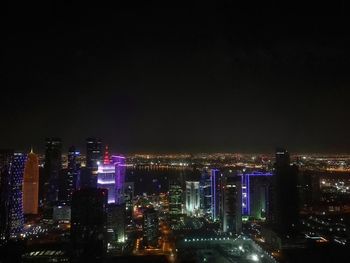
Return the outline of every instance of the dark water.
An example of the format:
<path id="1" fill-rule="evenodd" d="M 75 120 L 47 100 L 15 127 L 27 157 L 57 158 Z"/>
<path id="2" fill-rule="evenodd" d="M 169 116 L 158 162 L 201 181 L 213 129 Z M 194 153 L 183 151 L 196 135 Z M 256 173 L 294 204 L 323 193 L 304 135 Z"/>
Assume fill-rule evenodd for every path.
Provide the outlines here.
<path id="1" fill-rule="evenodd" d="M 126 181 L 134 182 L 135 188 L 135 195 L 140 195 L 144 193 L 151 194 L 156 193 L 156 194 L 168 191 L 169 181 L 174 180 L 178 180 L 182 185 L 187 180 L 199 180 L 199 176 L 200 176 L 198 171 L 188 167 L 180 168 L 169 167 L 147 166 L 141 166 L 137 167 L 128 167 L 126 174 Z"/>

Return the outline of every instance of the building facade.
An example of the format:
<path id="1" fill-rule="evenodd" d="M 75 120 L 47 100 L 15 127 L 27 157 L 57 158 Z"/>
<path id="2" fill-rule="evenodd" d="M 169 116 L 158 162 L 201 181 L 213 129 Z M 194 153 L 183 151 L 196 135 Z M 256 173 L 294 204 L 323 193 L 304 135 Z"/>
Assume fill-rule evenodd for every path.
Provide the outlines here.
<path id="1" fill-rule="evenodd" d="M 75 191 L 72 198 L 71 215 L 71 237 L 73 253 L 73 257 L 79 262 L 83 260 L 87 262 L 98 260 L 104 257 L 107 249 L 106 237 L 107 223 L 107 190 L 103 189 L 88 188 Z"/>
<path id="2" fill-rule="evenodd" d="M 198 214 L 199 213 L 200 203 L 200 195 L 199 182 L 197 181 L 187 181 L 185 182 L 186 188 L 186 211 L 188 215 L 193 216 Z"/>
<path id="3" fill-rule="evenodd" d="M 45 180 L 44 184 L 45 190 L 45 196 L 46 200 L 45 201 L 46 205 L 50 206 L 51 205 L 59 200 L 60 180 L 62 169 L 62 143 L 61 139 L 57 138 L 46 138 L 45 162 L 44 167 Z"/>
<path id="4" fill-rule="evenodd" d="M 27 157 L 27 161 L 26 161 L 24 170 L 23 191 L 23 208 L 24 214 L 38 214 L 39 196 L 39 163 L 38 156 L 31 150 Z"/>
<path id="5" fill-rule="evenodd" d="M 227 233 L 240 234 L 242 231 L 242 194 L 241 177 L 234 172 L 228 172 L 224 174 L 222 182 L 222 195 L 221 199 L 222 211 L 222 228 L 223 232 Z"/>
<path id="6" fill-rule="evenodd" d="M 86 173 L 87 181 L 89 181 L 89 187 L 96 187 L 97 185 L 97 180 L 98 166 L 102 161 L 102 143 L 100 139 L 98 138 L 87 138 L 86 141 Z"/>

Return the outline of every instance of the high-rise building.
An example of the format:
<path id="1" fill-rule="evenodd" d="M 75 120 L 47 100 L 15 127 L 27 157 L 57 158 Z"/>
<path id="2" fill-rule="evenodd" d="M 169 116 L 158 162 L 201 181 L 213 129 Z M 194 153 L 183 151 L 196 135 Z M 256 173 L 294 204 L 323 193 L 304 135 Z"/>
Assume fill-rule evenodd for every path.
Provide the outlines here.
<path id="1" fill-rule="evenodd" d="M 98 166 L 102 161 L 102 144 L 100 139 L 98 138 L 90 138 L 86 139 L 86 164 L 87 176 L 90 180 L 90 187 L 96 187 L 97 185 L 97 176 Z"/>
<path id="2" fill-rule="evenodd" d="M 159 226 L 158 216 L 157 211 L 154 210 L 154 208 L 148 208 L 144 211 L 143 218 L 143 241 L 145 246 L 148 247 L 156 247 L 158 246 Z"/>
<path id="3" fill-rule="evenodd" d="M 241 177 L 234 172 L 230 172 L 225 173 L 222 179 L 222 194 L 221 198 L 222 212 L 222 228 L 223 232 L 226 232 L 230 233 L 237 234 L 241 233 L 242 229 L 242 196 Z"/>
<path id="4" fill-rule="evenodd" d="M 187 214 L 191 216 L 196 215 L 198 214 L 200 205 L 200 199 L 199 182 L 197 181 L 186 181 L 186 210 Z"/>
<path id="5" fill-rule="evenodd" d="M 107 233 L 108 237 L 107 238 L 110 243 L 124 243 L 125 241 L 125 213 L 126 209 L 125 208 L 125 204 L 121 204 L 121 205 L 111 203 L 113 204 L 108 204 L 107 215 Z"/>
<path id="6" fill-rule="evenodd" d="M 169 215 L 171 226 L 175 229 L 179 224 L 181 220 L 182 213 L 183 193 L 182 188 L 179 182 L 177 181 L 170 181 L 169 186 Z"/>
<path id="7" fill-rule="evenodd" d="M 10 178 L 11 164 L 13 156 L 13 150 L 7 150 L 3 149 L 5 150 L 0 150 L 0 245 L 4 243 L 8 240 L 9 236 L 9 204 L 11 192 Z"/>
<path id="8" fill-rule="evenodd" d="M 202 171 L 200 182 L 200 207 L 202 215 L 208 218 L 211 218 L 211 198 L 212 200 L 211 191 L 211 180 L 209 171 L 206 170 Z"/>
<path id="9" fill-rule="evenodd" d="M 80 154 L 80 152 L 78 152 L 74 146 L 69 147 L 68 156 L 68 166 L 66 170 L 63 174 L 61 178 L 61 187 L 60 200 L 64 202 L 70 202 L 72 197 L 73 192 L 79 187 L 80 175 L 80 171 L 78 163 L 78 158 Z"/>
<path id="10" fill-rule="evenodd" d="M 288 152 L 284 149 L 277 148 L 276 153 L 276 160 L 274 169 L 274 173 L 269 191 L 268 221 L 278 233 L 285 234 L 290 233 L 295 230 L 298 219 L 298 199 L 297 182 L 298 170 L 297 166 L 290 164 L 290 157 Z"/>
<path id="11" fill-rule="evenodd" d="M 39 196 L 39 161 L 37 155 L 31 150 L 27 157 L 27 162 L 26 160 L 24 171 L 23 194 L 23 208 L 24 214 L 38 214 Z"/>
<path id="12" fill-rule="evenodd" d="M 124 197 L 126 213 L 126 224 L 127 226 L 131 226 L 133 223 L 133 209 L 134 191 L 134 182 L 125 182 L 124 193 Z"/>
<path id="13" fill-rule="evenodd" d="M 57 201 L 59 197 L 60 181 L 60 177 L 62 168 L 62 143 L 61 139 L 57 138 L 47 138 L 46 141 L 45 162 L 44 166 L 45 172 L 45 186 L 46 200 L 46 205 L 51 205 Z"/>
<path id="14" fill-rule="evenodd" d="M 97 188 L 104 188 L 108 190 L 108 203 L 124 204 L 124 193 L 125 175 L 126 165 L 125 161 L 125 157 L 121 156 L 114 156 L 110 157 L 108 149 L 108 146 L 106 146 L 104 157 L 103 159 L 103 163 L 98 165 L 97 178 Z"/>
<path id="15" fill-rule="evenodd" d="M 115 202 L 118 204 L 123 204 L 124 202 L 124 188 L 125 184 L 126 166 L 126 159 L 124 156 L 118 155 L 112 155 L 111 160 L 112 158 L 112 162 L 116 167 L 115 187 Z"/>
<path id="16" fill-rule="evenodd" d="M 239 175 L 241 176 L 242 190 L 242 215 L 245 216 L 252 217 L 256 219 L 262 219 L 266 218 L 267 205 L 268 201 L 268 189 L 272 176 L 272 172 L 250 171 L 244 171 Z"/>
<path id="17" fill-rule="evenodd" d="M 211 220 L 216 221 L 220 219 L 221 212 L 220 208 L 221 196 L 221 181 L 222 175 L 218 169 L 212 169 L 210 173 L 210 180 L 211 188 L 210 186 L 211 194 Z"/>
<path id="18" fill-rule="evenodd" d="M 14 152 L 10 168 L 10 189 L 9 200 L 9 230 L 10 238 L 14 238 L 18 237 L 21 233 L 23 229 L 24 220 L 23 211 L 23 191 L 22 193 L 23 180 L 24 168 L 26 160 L 26 154 L 18 152 Z"/>
<path id="19" fill-rule="evenodd" d="M 108 194 L 106 189 L 85 188 L 74 192 L 72 199 L 71 214 L 71 239 L 73 247 L 73 252 L 74 258 L 81 261 L 86 260 L 86 262 L 96 261 L 97 260 L 103 258 L 107 248 L 106 240 L 107 218 L 107 202 Z"/>
<path id="20" fill-rule="evenodd" d="M 97 178 L 97 187 L 103 189 L 107 189 L 108 191 L 108 203 L 116 203 L 116 168 L 117 164 L 111 163 L 109 154 L 107 145 L 106 147 L 103 162 L 98 165 Z"/>

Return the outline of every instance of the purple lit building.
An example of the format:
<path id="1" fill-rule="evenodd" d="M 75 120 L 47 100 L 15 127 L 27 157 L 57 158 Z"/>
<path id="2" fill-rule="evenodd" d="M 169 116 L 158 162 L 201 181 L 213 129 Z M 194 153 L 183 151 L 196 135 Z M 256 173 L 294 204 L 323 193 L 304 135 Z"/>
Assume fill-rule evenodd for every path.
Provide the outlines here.
<path id="1" fill-rule="evenodd" d="M 97 184 L 98 188 L 105 189 L 109 190 L 108 191 L 108 203 L 115 203 L 115 176 L 116 172 L 115 165 L 111 164 L 100 164 L 98 167 L 98 177 Z"/>
<path id="2" fill-rule="evenodd" d="M 123 204 L 124 202 L 124 187 L 125 183 L 126 165 L 126 160 L 124 156 L 117 155 L 113 155 L 112 158 L 112 162 L 115 166 L 116 171 L 115 184 L 115 203 L 118 204 Z"/>
<path id="3" fill-rule="evenodd" d="M 124 192 L 125 172 L 126 168 L 125 157 L 121 156 L 115 156 L 115 155 L 110 158 L 108 151 L 108 147 L 106 147 L 103 163 L 98 165 L 98 170 L 97 172 L 98 176 L 97 183 L 97 187 L 103 189 L 108 189 L 108 203 L 113 203 L 120 204 L 124 203 Z"/>

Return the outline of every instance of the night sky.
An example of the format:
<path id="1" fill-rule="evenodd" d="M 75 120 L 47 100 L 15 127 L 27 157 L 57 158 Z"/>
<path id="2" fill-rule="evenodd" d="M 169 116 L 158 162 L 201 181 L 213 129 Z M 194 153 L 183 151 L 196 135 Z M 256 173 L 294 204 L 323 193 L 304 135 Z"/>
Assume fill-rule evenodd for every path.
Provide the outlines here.
<path id="1" fill-rule="evenodd" d="M 148 2 L 141 5 L 135 2 L 115 6 L 89 5 L 88 1 L 76 4 L 60 1 L 45 1 L 50 3 L 34 3 L 30 0 L 24 6 L 12 0 L 5 18 L 3 58 L 5 81 L 2 81 L 0 111 L 0 148 L 29 149 L 31 144 L 39 151 L 43 150 L 45 137 L 56 136 L 63 138 L 65 150 L 72 144 L 84 148 L 85 137 L 98 136 L 116 152 L 272 152 L 276 146 L 284 146 L 295 152 L 350 152 L 350 52 L 350 35 L 346 16 L 348 7 L 341 3 L 332 2 L 325 6 L 293 2 L 285 6 L 266 3 L 257 5 L 250 3 L 238 6 L 232 1 L 199 2 L 183 5 L 175 1 L 170 4 Z"/>

